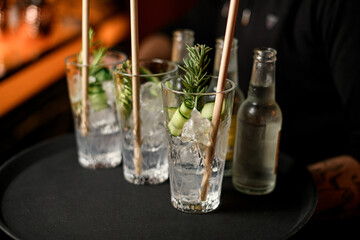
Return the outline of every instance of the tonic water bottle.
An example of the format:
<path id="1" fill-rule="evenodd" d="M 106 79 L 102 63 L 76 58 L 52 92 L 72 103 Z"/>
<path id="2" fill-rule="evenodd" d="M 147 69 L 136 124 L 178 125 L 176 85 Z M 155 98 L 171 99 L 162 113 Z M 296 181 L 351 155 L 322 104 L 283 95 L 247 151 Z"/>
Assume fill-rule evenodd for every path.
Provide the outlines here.
<path id="1" fill-rule="evenodd" d="M 234 154 L 234 148 L 236 131 L 237 119 L 237 113 L 239 108 L 241 104 L 244 100 L 244 95 L 239 87 L 238 70 L 237 52 L 238 44 L 238 40 L 235 38 L 233 38 L 232 45 L 228 67 L 227 78 L 233 81 L 236 85 L 232 115 L 228 141 L 228 144 L 226 158 L 224 173 L 224 176 L 231 176 L 231 172 L 232 172 L 231 168 Z M 218 77 L 219 73 L 221 59 L 224 43 L 224 38 L 221 37 L 216 40 L 215 54 L 213 75 Z M 217 83 L 212 83 L 212 87 L 216 87 Z"/>
<path id="2" fill-rule="evenodd" d="M 183 59 L 187 59 L 188 58 L 188 54 L 187 45 L 191 47 L 195 46 L 194 45 L 194 31 L 189 29 L 178 29 L 173 32 L 172 46 L 171 61 L 177 64 L 182 66 L 183 64 Z M 179 70 L 180 74 L 182 71 L 180 68 Z"/>
<path id="3" fill-rule="evenodd" d="M 254 50 L 254 59 L 252 73 L 247 97 L 239 109 L 237 119 L 237 131 L 235 145 L 235 157 L 233 163 L 232 182 L 235 189 L 241 192 L 254 195 L 260 195 L 267 194 L 273 191 L 276 183 L 276 179 L 280 132 L 282 124 L 282 114 L 280 109 L 275 100 L 275 72 L 276 50 L 269 48 L 258 48 Z"/>

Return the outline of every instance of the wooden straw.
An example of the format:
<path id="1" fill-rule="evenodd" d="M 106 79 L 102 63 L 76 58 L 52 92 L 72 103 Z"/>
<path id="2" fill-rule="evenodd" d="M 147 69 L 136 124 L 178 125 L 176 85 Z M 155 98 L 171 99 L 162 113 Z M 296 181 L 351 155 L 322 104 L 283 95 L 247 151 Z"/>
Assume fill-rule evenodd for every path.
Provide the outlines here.
<path id="1" fill-rule="evenodd" d="M 135 174 L 140 175 L 142 170 L 142 164 L 143 160 L 141 150 L 142 141 L 141 140 L 141 125 L 140 114 L 139 85 L 140 87 L 139 78 L 139 67 L 138 63 L 139 53 L 139 47 L 138 24 L 138 0 L 130 0 L 130 13 L 131 35 L 131 44 L 132 66 L 132 93 L 133 105 L 134 137 L 134 156 L 133 160 L 135 167 Z"/>
<path id="2" fill-rule="evenodd" d="M 89 55 L 89 0 L 82 0 L 82 55 L 82 61 L 83 59 L 82 66 L 82 80 L 81 84 L 82 88 L 82 104 L 81 127 L 80 125 L 81 131 L 83 136 L 86 137 L 88 132 L 87 109 L 87 97 L 88 81 L 88 77 L 89 71 L 88 73 Z"/>
<path id="3" fill-rule="evenodd" d="M 206 159 L 204 163 L 205 169 L 201 185 L 200 200 L 205 201 L 207 197 L 207 193 L 209 188 L 209 181 L 211 177 L 212 173 L 212 168 L 211 168 L 215 152 L 216 139 L 219 127 L 220 119 L 224 96 L 224 93 L 216 95 L 211 127 L 210 132 L 210 146 L 207 148 Z M 220 66 L 219 76 L 217 84 L 217 92 L 221 92 L 224 90 L 229 62 L 233 37 L 235 28 L 237 12 L 238 8 L 239 0 L 231 0 L 229 10 L 226 28 L 223 51 Z"/>

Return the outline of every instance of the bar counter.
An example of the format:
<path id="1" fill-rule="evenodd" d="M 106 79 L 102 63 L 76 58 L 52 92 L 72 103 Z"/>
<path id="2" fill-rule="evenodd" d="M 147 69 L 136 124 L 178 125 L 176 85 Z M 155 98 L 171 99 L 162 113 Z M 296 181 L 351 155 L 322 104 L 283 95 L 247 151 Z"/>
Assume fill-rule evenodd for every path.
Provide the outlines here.
<path id="1" fill-rule="evenodd" d="M 12 110 L 60 79 L 65 76 L 65 69 L 64 60 L 66 56 L 80 51 L 81 47 L 81 40 L 80 29 L 73 28 L 67 28 L 62 25 L 55 25 L 51 35 L 46 40 L 40 39 L 23 45 L 24 51 L 28 48 L 35 48 L 42 53 L 49 52 L 43 56 L 36 59 L 35 51 L 27 51 L 29 55 L 24 55 L 22 62 L 29 62 L 26 66 L 20 69 L 8 77 L 1 79 L 0 84 L 0 118 Z M 104 20 L 97 24 L 96 31 L 97 37 L 102 40 L 104 46 L 112 47 L 116 44 L 127 39 L 129 35 L 129 19 L 127 15 L 123 14 L 119 14 Z M 11 44 L 1 43 L 0 48 L 5 48 Z M 35 57 L 36 61 L 29 60 Z M 33 46 L 36 42 L 39 46 Z"/>

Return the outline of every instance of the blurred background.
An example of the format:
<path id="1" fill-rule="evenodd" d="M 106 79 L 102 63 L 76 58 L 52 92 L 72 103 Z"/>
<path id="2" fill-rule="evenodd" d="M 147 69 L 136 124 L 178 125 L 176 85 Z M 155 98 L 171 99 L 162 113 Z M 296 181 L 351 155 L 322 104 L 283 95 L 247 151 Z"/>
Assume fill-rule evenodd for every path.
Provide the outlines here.
<path id="1" fill-rule="evenodd" d="M 47 139 L 73 132 L 73 126 L 65 76 L 65 57 L 71 54 L 79 52 L 81 48 L 81 0 L 0 0 L 0 165 L 13 156 L 25 149 Z M 130 40 L 129 1 L 121 0 L 90 0 L 90 25 L 96 32 L 95 38 L 111 49 L 123 51 L 130 56 Z M 146 1 L 139 1 L 139 35 L 141 39 L 174 21 L 189 9 L 196 0 L 158 0 Z"/>

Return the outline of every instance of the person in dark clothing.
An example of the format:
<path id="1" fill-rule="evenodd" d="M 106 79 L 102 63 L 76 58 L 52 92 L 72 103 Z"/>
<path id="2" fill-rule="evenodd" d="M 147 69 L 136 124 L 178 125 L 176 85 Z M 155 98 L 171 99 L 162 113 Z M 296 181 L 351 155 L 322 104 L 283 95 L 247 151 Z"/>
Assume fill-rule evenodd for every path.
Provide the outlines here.
<path id="1" fill-rule="evenodd" d="M 360 54 L 360 2 L 355 0 L 246 0 L 240 1 L 234 37 L 238 38 L 238 63 L 239 85 L 245 94 L 248 89 L 253 59 L 253 50 L 257 47 L 270 47 L 277 50 L 276 87 L 276 100 L 283 111 L 283 123 L 281 135 L 280 150 L 308 167 L 317 184 L 319 192 L 318 216 L 343 216 L 359 215 L 360 206 L 360 133 L 360 68 L 356 60 Z M 224 35 L 228 11 L 229 1 L 209 0 L 199 0 L 193 9 L 188 12 L 180 21 L 170 26 L 161 33 L 152 35 L 143 40 L 140 47 L 140 56 L 144 58 L 151 57 L 170 58 L 171 40 L 172 31 L 179 28 L 188 28 L 195 31 L 195 42 L 214 47 L 216 38 Z"/>

